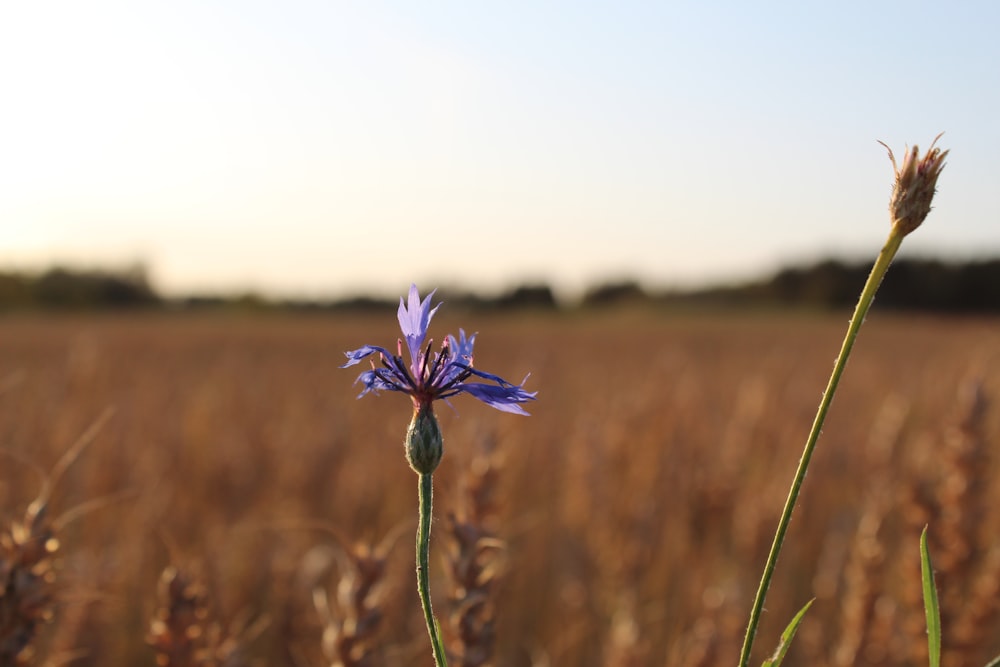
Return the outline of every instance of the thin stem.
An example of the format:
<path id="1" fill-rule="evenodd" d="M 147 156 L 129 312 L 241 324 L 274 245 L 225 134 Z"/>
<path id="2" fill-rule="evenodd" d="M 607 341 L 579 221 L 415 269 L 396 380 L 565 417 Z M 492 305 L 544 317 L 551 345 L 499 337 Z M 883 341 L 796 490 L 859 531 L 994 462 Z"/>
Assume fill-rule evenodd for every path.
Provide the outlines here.
<path id="1" fill-rule="evenodd" d="M 748 667 L 750 653 L 765 600 L 789 523 L 812 455 L 838 384 L 859 331 L 883 278 L 905 235 L 898 225 L 894 225 L 888 239 L 877 258 L 860 296 L 827 387 L 824 393 L 806 443 L 776 530 L 772 545 L 754 602 L 741 653 L 739 667 Z"/>
<path id="2" fill-rule="evenodd" d="M 418 590 L 431 643 L 436 667 L 448 667 L 443 646 L 441 641 L 437 622 L 433 614 L 429 586 L 429 542 L 431 526 L 433 485 L 431 473 L 419 474 L 419 523 L 416 546 Z"/>

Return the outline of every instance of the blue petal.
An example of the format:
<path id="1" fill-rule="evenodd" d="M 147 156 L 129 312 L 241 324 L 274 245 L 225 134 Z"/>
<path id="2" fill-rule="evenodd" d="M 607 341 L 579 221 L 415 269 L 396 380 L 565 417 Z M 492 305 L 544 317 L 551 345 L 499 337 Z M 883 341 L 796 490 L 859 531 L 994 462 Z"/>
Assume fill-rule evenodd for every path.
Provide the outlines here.
<path id="1" fill-rule="evenodd" d="M 430 321 L 440 305 L 430 308 L 431 299 L 436 290 L 432 291 L 421 301 L 417 287 L 412 284 L 408 296 L 408 306 L 401 296 L 398 312 L 398 321 L 410 352 L 411 368 L 416 376 L 418 373 L 418 361 Z"/>
<path id="2" fill-rule="evenodd" d="M 526 392 L 520 387 L 511 385 L 501 386 L 482 383 L 465 383 L 456 388 L 457 391 L 468 393 L 490 406 L 501 411 L 517 414 L 528 415 L 529 413 L 520 407 L 519 403 L 535 400 L 537 392 Z"/>
<path id="3" fill-rule="evenodd" d="M 467 365 L 471 365 L 473 358 L 473 352 L 476 335 L 475 333 L 467 339 L 464 330 L 460 328 L 460 335 L 457 341 L 453 335 L 448 335 L 449 347 L 452 351 L 454 359 Z"/>
<path id="4" fill-rule="evenodd" d="M 490 380 L 504 387 L 513 387 L 517 386 L 496 375 L 471 367 L 466 368 L 474 375 L 484 379 Z M 526 381 L 528 376 L 526 376 L 522 381 L 521 386 Z"/>
<path id="5" fill-rule="evenodd" d="M 380 391 L 400 391 L 405 393 L 405 390 L 395 385 L 385 381 L 375 370 L 366 370 L 359 375 L 354 384 L 362 383 L 365 389 L 359 394 L 357 398 L 361 398 L 367 394 L 373 392 L 377 394 Z"/>
<path id="6" fill-rule="evenodd" d="M 349 360 L 339 368 L 346 368 L 357 364 L 362 360 L 372 354 L 377 352 L 387 356 L 391 357 L 386 349 L 379 346 L 366 345 L 358 349 L 344 353 Z"/>
<path id="7" fill-rule="evenodd" d="M 447 353 L 448 357 L 445 367 L 438 375 L 433 384 L 440 388 L 448 385 L 460 376 L 470 371 L 473 360 L 473 349 L 476 333 L 467 339 L 464 330 L 460 329 L 460 336 L 458 340 L 452 335 L 448 335 Z"/>

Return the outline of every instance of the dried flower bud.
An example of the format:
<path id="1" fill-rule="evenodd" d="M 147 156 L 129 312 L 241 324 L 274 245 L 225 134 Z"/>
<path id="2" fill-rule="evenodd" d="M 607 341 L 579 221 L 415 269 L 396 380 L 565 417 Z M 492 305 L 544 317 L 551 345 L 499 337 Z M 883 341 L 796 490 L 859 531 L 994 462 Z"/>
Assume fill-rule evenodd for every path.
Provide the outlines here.
<path id="1" fill-rule="evenodd" d="M 898 226 L 903 235 L 907 235 L 920 226 L 930 211 L 938 177 L 944 166 L 944 161 L 949 151 L 934 147 L 940 137 L 939 133 L 923 158 L 919 158 L 919 150 L 916 145 L 908 149 L 901 165 L 897 165 L 893 152 L 884 142 L 879 142 L 888 150 L 895 174 L 895 181 L 889 207 L 893 225 Z"/>
<path id="2" fill-rule="evenodd" d="M 436 469 L 443 455 L 443 440 L 439 425 L 430 402 L 419 406 L 415 411 L 407 432 L 405 442 L 406 457 L 412 469 L 419 474 L 430 474 Z"/>

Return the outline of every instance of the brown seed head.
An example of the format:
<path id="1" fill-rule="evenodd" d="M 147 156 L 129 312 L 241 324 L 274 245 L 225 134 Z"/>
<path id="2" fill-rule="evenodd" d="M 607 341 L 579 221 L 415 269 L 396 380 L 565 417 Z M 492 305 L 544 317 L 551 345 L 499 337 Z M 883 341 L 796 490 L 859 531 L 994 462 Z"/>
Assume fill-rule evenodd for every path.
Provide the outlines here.
<path id="1" fill-rule="evenodd" d="M 879 141 L 888 151 L 896 175 L 889 206 L 893 226 L 897 225 L 904 236 L 912 232 L 924 221 L 931 209 L 931 203 L 936 190 L 936 182 L 944 166 L 944 161 L 949 151 L 934 147 L 940 137 L 940 133 L 932 143 L 926 154 L 920 159 L 918 146 L 908 148 L 901 165 L 897 164 L 892 150 L 883 142 Z"/>

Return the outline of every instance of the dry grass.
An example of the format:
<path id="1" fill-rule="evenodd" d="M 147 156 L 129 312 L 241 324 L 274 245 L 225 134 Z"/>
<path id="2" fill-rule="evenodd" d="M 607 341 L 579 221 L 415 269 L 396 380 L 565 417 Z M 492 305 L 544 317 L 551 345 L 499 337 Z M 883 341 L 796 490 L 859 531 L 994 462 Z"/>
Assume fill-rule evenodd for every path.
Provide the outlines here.
<path id="1" fill-rule="evenodd" d="M 243 667 L 250 664 L 245 656 L 243 631 L 233 632 L 225 630 L 219 622 L 214 619 L 208 589 L 198 578 L 171 565 L 166 567 L 161 575 L 158 588 L 159 607 L 153 617 L 146 639 L 155 652 L 156 664 L 160 667 Z"/>
<path id="2" fill-rule="evenodd" d="M 450 648 L 449 663 L 459 667 L 486 667 L 494 663 L 496 609 L 495 604 L 495 592 L 503 567 L 503 560 L 500 554 L 505 547 L 504 543 L 495 536 L 494 519 L 499 500 L 496 494 L 501 465 L 500 458 L 494 450 L 492 440 L 484 440 L 484 451 L 473 458 L 460 486 L 463 492 L 457 512 L 448 513 L 446 528 L 449 541 L 445 568 L 450 580 L 448 620 L 453 637 Z"/>
<path id="3" fill-rule="evenodd" d="M 32 503 L 22 520 L 12 522 L 8 530 L 0 535 L 0 584 L 2 591 L 0 598 L 0 664 L 7 665 L 29 664 L 34 656 L 34 642 L 39 626 L 52 620 L 54 603 L 53 592 L 55 577 L 53 563 L 58 544 L 47 515 L 47 506 L 43 503 Z"/>
<path id="4" fill-rule="evenodd" d="M 354 373 L 338 369 L 343 350 L 396 337 L 393 318 L 41 317 L 0 319 L 0 446 L 14 455 L 0 458 L 0 526 L 12 527 L 41 489 L 30 465 L 50 471 L 68 446 L 110 405 L 117 413 L 52 492 L 52 510 L 61 514 L 90 500 L 127 495 L 62 527 L 51 607 L 55 622 L 35 627 L 34 662 L 153 666 L 157 657 L 145 639 L 170 598 L 156 598 L 162 571 L 174 561 L 197 562 L 215 628 L 239 628 L 264 617 L 268 624 L 242 638 L 239 655 L 250 664 L 289 665 L 321 664 L 323 629 L 348 616 L 320 617 L 312 602 L 317 583 L 332 591 L 349 567 L 319 583 L 303 573 L 308 553 L 334 544 L 327 532 L 307 529 L 322 521 L 353 542 L 373 544 L 416 516 L 416 481 L 401 452 L 410 406 L 398 395 L 355 401 Z M 460 483 L 487 441 L 495 441 L 504 459 L 485 526 L 503 545 L 504 575 L 493 583 L 482 628 L 495 636 L 495 665 L 710 665 L 735 663 L 752 597 L 785 493 L 846 323 L 846 316 L 671 317 L 619 312 L 602 317 L 464 318 L 433 323 L 434 338 L 459 325 L 480 331 L 478 365 L 511 378 L 532 371 L 529 387 L 541 392 L 529 418 L 512 418 L 461 398 L 440 410 L 446 455 L 438 473 L 432 587 L 444 617 L 450 589 L 446 551 L 449 513 L 470 524 L 459 498 Z M 866 326 L 833 406 L 782 555 L 759 636 L 760 663 L 795 610 L 817 595 L 788 664 L 909 665 L 921 651 L 911 620 L 920 618 L 917 537 L 928 520 L 945 612 L 945 652 L 953 666 L 980 664 L 1000 650 L 996 605 L 1000 558 L 993 547 L 1000 532 L 998 468 L 1000 322 L 988 320 L 942 321 L 875 314 Z M 376 653 L 388 665 L 426 665 L 430 659 L 413 579 L 413 553 L 404 545 L 381 553 Z M 974 380 L 985 406 L 974 415 L 962 391 Z M 364 600 L 352 612 L 359 617 L 374 608 Z M 445 626 L 450 647 L 462 641 Z"/>

